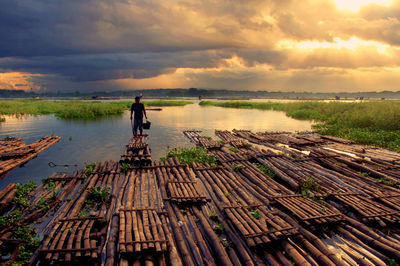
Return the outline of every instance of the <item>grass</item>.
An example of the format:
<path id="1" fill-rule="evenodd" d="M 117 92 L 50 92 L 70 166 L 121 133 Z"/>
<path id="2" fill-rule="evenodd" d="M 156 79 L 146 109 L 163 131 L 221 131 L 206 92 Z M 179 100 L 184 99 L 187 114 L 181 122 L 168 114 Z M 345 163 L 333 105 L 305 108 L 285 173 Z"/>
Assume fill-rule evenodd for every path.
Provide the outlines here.
<path id="1" fill-rule="evenodd" d="M 240 164 L 233 164 L 231 167 L 233 171 L 238 172 L 244 168 L 244 166 Z"/>
<path id="2" fill-rule="evenodd" d="M 200 147 L 196 147 L 198 148 L 182 148 L 170 150 L 167 154 L 167 156 L 165 157 L 160 158 L 161 161 L 166 161 L 168 157 L 169 158 L 177 157 L 179 161 L 183 164 L 189 164 L 194 162 L 199 163 L 207 163 L 211 165 L 212 166 L 216 166 L 217 164 L 216 160 L 214 156 L 207 153 L 207 149 Z"/>
<path id="3" fill-rule="evenodd" d="M 284 103 L 270 102 L 253 102 L 233 101 L 223 102 L 201 101 L 199 105 L 206 106 L 214 106 L 235 108 L 267 110 L 284 111 L 290 117 L 302 120 L 311 120 L 319 122 L 313 126 L 314 131 L 322 134 L 335 136 L 352 140 L 360 144 L 370 144 L 390 149 L 395 151 L 400 152 L 400 102 L 394 101 L 375 101 L 346 103 L 344 102 L 330 102 L 308 101 Z"/>
<path id="4" fill-rule="evenodd" d="M 275 178 L 277 175 L 276 174 L 268 165 L 256 164 L 256 167 L 263 172 L 268 176 L 272 178 Z"/>
<path id="5" fill-rule="evenodd" d="M 0 100 L 0 115 L 14 115 L 18 116 L 23 115 L 41 115 L 54 114 L 57 118 L 64 119 L 93 119 L 113 115 L 121 115 L 125 110 L 129 109 L 132 103 L 127 101 L 115 102 L 85 101 L 43 101 L 21 100 Z M 147 106 L 183 106 L 192 103 L 191 101 L 179 101 L 157 100 L 152 101 L 144 101 L 143 103 Z"/>
<path id="6" fill-rule="evenodd" d="M 240 150 L 236 147 L 230 147 L 229 150 L 235 153 L 238 153 L 239 151 Z"/>

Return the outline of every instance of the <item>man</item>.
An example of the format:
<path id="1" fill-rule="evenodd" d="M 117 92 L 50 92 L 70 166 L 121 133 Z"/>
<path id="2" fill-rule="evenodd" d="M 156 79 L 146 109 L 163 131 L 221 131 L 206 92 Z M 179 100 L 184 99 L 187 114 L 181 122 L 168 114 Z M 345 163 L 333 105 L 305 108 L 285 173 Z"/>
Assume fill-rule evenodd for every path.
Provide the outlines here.
<path id="1" fill-rule="evenodd" d="M 135 103 L 132 104 L 131 109 L 131 114 L 130 118 L 132 121 L 132 115 L 134 111 L 134 127 L 133 125 L 134 136 L 137 137 L 137 130 L 139 127 L 140 132 L 140 136 L 144 135 L 143 134 L 143 113 L 146 118 L 147 121 L 147 117 L 145 109 L 144 104 L 140 103 L 140 97 L 138 96 L 136 97 L 135 98 Z"/>

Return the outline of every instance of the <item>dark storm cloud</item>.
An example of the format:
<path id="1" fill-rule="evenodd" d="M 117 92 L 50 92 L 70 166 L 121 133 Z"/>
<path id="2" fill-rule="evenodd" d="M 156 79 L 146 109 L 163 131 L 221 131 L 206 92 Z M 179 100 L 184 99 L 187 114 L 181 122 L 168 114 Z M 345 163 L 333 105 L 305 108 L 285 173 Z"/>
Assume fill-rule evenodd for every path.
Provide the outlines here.
<path id="1" fill-rule="evenodd" d="M 0 59 L 0 71 L 5 72 L 25 72 L 43 74 L 56 74 L 69 77 L 74 81 L 106 80 L 107 79 L 136 78 L 138 79 L 151 77 L 173 72 L 175 68 L 183 67 L 186 68 L 201 68 L 213 67 L 221 59 L 231 58 L 228 53 L 218 52 L 212 53 L 205 51 L 195 51 L 191 52 L 175 52 L 153 53 L 134 53 L 128 54 L 124 53 L 112 54 L 94 54 L 86 55 L 82 54 L 76 55 L 54 56 L 44 56 L 17 58 L 6 58 Z"/>
<path id="2" fill-rule="evenodd" d="M 100 82 L 127 78 L 144 79 L 174 73 L 181 68 L 203 70 L 187 75 L 193 80 L 206 87 L 223 87 L 221 83 L 233 80 L 254 87 L 279 78 L 298 81 L 294 73 L 290 78 L 279 71 L 300 69 L 310 71 L 306 73 L 307 80 L 312 80 L 312 73 L 321 78 L 320 68 L 334 68 L 355 69 L 363 67 L 398 67 L 400 62 L 397 50 L 385 55 L 380 54 L 375 48 L 339 49 L 324 48 L 305 51 L 279 46 L 280 40 L 334 42 L 337 36 L 345 40 L 354 37 L 367 41 L 377 41 L 400 47 L 400 0 L 389 7 L 370 5 L 364 7 L 357 13 L 338 10 L 332 0 L 206 0 L 202 1 L 186 0 L 159 1 L 155 0 L 0 0 L 0 72 L 19 72 L 49 75 L 31 77 L 34 82 L 45 84 L 47 79 L 52 85 L 70 81 L 76 85 L 80 82 Z M 238 57 L 245 68 L 239 73 L 235 70 L 224 70 L 213 74 L 207 69 L 232 68 L 230 58 Z M 260 64 L 277 71 L 277 73 L 253 70 Z M 328 72 L 333 79 L 345 73 Z M 270 83 L 282 85 L 282 81 Z M 324 77 L 317 80 L 331 80 Z M 304 80 L 306 86 L 310 84 Z"/>

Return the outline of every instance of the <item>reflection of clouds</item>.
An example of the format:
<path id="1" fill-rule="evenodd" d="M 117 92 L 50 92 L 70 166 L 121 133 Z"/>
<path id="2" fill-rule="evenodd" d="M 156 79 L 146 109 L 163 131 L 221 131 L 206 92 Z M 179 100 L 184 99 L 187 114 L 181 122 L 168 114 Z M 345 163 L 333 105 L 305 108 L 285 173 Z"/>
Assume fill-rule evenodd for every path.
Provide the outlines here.
<path id="1" fill-rule="evenodd" d="M 149 117 L 152 122 L 167 127 L 175 126 L 173 127 L 188 129 L 194 128 L 199 129 L 207 129 L 211 130 L 218 129 L 225 129 L 230 130 L 235 129 L 248 129 L 254 131 L 273 130 L 298 131 L 311 129 L 312 122 L 296 120 L 286 116 L 285 112 L 280 112 L 268 110 L 245 109 L 225 108 L 208 106 L 204 108 L 196 104 L 194 105 L 188 105 L 184 107 L 168 107 L 157 113 L 150 113 Z"/>

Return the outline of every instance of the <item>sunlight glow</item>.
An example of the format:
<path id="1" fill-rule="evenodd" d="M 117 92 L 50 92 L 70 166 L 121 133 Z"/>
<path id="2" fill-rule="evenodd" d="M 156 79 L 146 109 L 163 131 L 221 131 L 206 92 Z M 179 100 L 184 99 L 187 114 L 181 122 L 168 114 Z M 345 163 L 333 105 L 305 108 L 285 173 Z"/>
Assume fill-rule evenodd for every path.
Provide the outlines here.
<path id="1" fill-rule="evenodd" d="M 359 9 L 363 6 L 370 4 L 376 4 L 385 6 L 389 6 L 393 1 L 394 0 L 334 0 L 334 1 L 339 9 L 345 9 L 350 10 L 354 12 L 358 12 Z"/>
<path id="2" fill-rule="evenodd" d="M 0 73 L 0 88 L 14 90 L 37 90 L 41 89 L 41 86 L 36 84 L 35 83 L 31 81 L 31 78 L 35 76 L 44 76 L 41 74 L 34 74 L 18 72 L 9 72 L 5 73 Z"/>
<path id="3" fill-rule="evenodd" d="M 288 40 L 281 41 L 278 46 L 280 48 L 287 48 L 291 49 L 295 48 L 302 49 L 316 49 L 320 48 L 333 49 L 343 49 L 343 48 L 355 51 L 360 48 L 364 48 L 368 47 L 372 48 L 376 48 L 379 53 L 385 53 L 390 46 L 379 42 L 373 41 L 365 41 L 358 38 L 353 37 L 347 40 L 343 40 L 339 38 L 334 38 L 334 42 L 326 42 L 310 41 L 296 42 Z"/>

